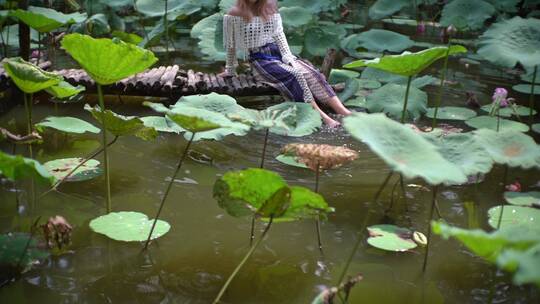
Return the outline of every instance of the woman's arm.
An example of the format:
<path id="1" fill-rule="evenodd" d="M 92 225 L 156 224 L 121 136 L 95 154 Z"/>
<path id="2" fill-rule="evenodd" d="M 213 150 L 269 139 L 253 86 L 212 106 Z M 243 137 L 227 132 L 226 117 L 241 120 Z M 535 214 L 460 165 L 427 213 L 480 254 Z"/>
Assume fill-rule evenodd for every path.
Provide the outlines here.
<path id="1" fill-rule="evenodd" d="M 225 71 L 226 75 L 231 76 L 236 75 L 236 69 L 238 65 L 238 62 L 236 54 L 234 26 L 234 20 L 230 15 L 225 15 L 223 22 L 223 35 L 224 39 L 223 43 L 226 50 L 226 62 Z"/>
<path id="2" fill-rule="evenodd" d="M 294 65 L 296 57 L 292 53 L 288 44 L 286 36 L 285 36 L 282 23 L 282 19 L 279 13 L 277 15 L 277 21 L 276 19 L 277 24 L 276 28 L 274 32 L 273 38 L 279 49 L 282 56 L 283 62 L 287 64 Z"/>

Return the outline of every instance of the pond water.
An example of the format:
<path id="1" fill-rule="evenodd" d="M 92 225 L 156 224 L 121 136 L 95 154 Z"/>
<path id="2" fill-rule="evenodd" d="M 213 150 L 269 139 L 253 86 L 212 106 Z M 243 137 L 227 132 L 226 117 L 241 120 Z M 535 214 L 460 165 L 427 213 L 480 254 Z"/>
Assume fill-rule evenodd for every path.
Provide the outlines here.
<path id="1" fill-rule="evenodd" d="M 230 137 L 218 142 L 203 141 L 195 143 L 187 161 L 176 179 L 162 216 L 172 227 L 169 233 L 152 244 L 149 254 L 141 254 L 141 245 L 115 242 L 91 231 L 88 226 L 89 220 L 104 213 L 103 179 L 67 184 L 30 206 L 27 192 L 20 193 L 17 202 L 12 184 L 3 181 L 0 190 L 0 232 L 27 230 L 36 216 L 64 215 L 74 226 L 73 243 L 68 252 L 49 258 L 14 283 L 0 289 L 0 303 L 210 303 L 228 276 L 249 248 L 250 218 L 238 219 L 226 214 L 211 196 L 215 180 L 228 171 L 258 166 L 264 138 L 263 132 L 252 132 L 244 137 Z M 270 135 L 267 168 L 278 172 L 291 184 L 313 188 L 315 175 L 310 171 L 286 166 L 273 159 L 284 145 L 293 142 L 345 145 L 360 152 L 360 158 L 350 165 L 322 173 L 320 192 L 335 210 L 322 225 L 323 255 L 318 251 L 315 223 L 311 221 L 274 224 L 266 239 L 233 282 L 222 303 L 309 303 L 322 287 L 334 285 L 357 237 L 368 209 L 377 211 L 368 224 L 391 223 L 427 233 L 429 203 L 432 193 L 419 181 L 407 181 L 406 200 L 400 199 L 391 212 L 384 214 L 390 200 L 391 186 L 385 190 L 380 202 L 372 206 L 374 194 L 389 172 L 387 166 L 365 146 L 342 130 L 323 130 L 301 139 Z M 418 248 L 406 253 L 388 253 L 371 247 L 364 241 L 354 259 L 350 273 L 361 273 L 364 278 L 352 291 L 350 303 L 486 303 L 492 295 L 495 303 L 537 303 L 540 297 L 537 289 L 511 285 L 511 277 L 471 253 L 454 241 L 445 241 L 436 235 L 432 241 L 427 271 L 422 275 L 423 249 Z M 112 148 L 111 155 L 113 211 L 136 211 L 154 216 L 166 185 L 187 142 L 182 136 L 161 134 L 155 142 L 148 142 L 132 137 L 121 138 Z M 442 217 L 454 226 L 488 228 L 486 210 L 502 202 L 502 168 L 496 166 L 481 184 L 441 188 L 439 202 Z M 516 82 L 489 65 L 466 67 L 454 60 L 450 78 L 463 86 L 445 89 L 443 105 L 464 105 L 465 91 L 474 90 L 482 103 L 487 103 L 495 86 L 508 86 Z M 47 132 L 45 144 L 36 148 L 37 159 L 42 162 L 58 158 L 86 155 L 99 147 L 100 136 L 64 136 Z M 73 116 L 92 121 L 91 115 L 81 110 L 81 104 L 62 106 L 57 110 L 44 100 L 34 107 L 36 122 L 50 115 Z M 111 110 L 126 115 L 156 115 L 151 111 L 131 103 L 119 103 L 111 96 Z M 539 177 L 535 171 L 510 170 L 508 182 L 517 178 L 528 188 L 538 182 Z M 0 118 L 0 126 L 24 121 L 24 108 L 18 105 Z M 188 56 L 190 66 L 205 69 L 213 68 L 213 64 L 199 61 L 194 49 Z M 272 98 L 257 98 L 256 106 L 262 108 L 272 104 Z M 522 104 L 527 100 L 525 95 L 510 93 Z M 426 87 L 432 101 L 437 87 Z M 85 96 L 83 102 L 96 101 L 94 96 Z M 440 67 L 434 65 L 428 73 L 435 74 Z M 265 225 L 259 223 L 256 230 L 260 234 Z M 17 189 L 27 189 L 26 184 L 17 184 Z M 38 194 L 47 189 L 38 186 Z M 239 102 L 253 102 L 249 97 Z M 176 61 L 185 63 L 186 57 Z M 16 127 L 22 131 L 24 124 Z M 395 175 L 390 184 L 397 180 Z"/>

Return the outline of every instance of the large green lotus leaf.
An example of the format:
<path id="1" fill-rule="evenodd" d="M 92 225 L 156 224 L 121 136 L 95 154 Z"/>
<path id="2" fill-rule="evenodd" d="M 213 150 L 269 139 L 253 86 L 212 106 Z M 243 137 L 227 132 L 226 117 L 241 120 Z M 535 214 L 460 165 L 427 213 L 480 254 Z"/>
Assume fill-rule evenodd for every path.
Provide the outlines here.
<path id="1" fill-rule="evenodd" d="M 407 77 L 395 74 L 378 69 L 369 67 L 366 67 L 361 74 L 361 79 L 367 79 L 377 81 L 383 83 L 387 83 L 406 84 L 407 80 Z"/>
<path id="2" fill-rule="evenodd" d="M 481 129 L 476 131 L 475 132 L 475 137 L 484 147 L 496 163 L 507 165 L 511 167 L 521 167 L 526 169 L 534 167 L 540 167 L 540 148 L 530 136 L 516 131 L 502 131 L 498 132 L 487 129 Z"/>
<path id="3" fill-rule="evenodd" d="M 435 136 L 430 136 L 428 132 L 425 138 L 427 139 L 438 147 L 439 151 L 444 158 L 460 168 L 465 175 L 470 176 L 480 173 L 485 174 L 489 172 L 493 165 L 493 161 L 490 155 L 471 133 L 457 133 L 439 137 Z"/>
<path id="4" fill-rule="evenodd" d="M 256 130 L 270 129 L 271 128 L 280 129 L 284 132 L 290 131 L 288 122 L 297 120 L 297 107 L 291 104 L 287 110 L 276 110 L 268 109 L 262 110 L 246 109 L 233 113 L 227 114 L 227 117 L 232 120 L 246 124 Z"/>
<path id="5" fill-rule="evenodd" d="M 497 125 L 499 125 L 499 130 L 508 130 L 520 132 L 528 132 L 529 128 L 526 124 L 510 120 L 500 118 L 494 117 L 485 115 L 483 116 L 478 116 L 465 121 L 466 124 L 471 127 L 477 129 L 487 129 L 497 131 Z"/>
<path id="6" fill-rule="evenodd" d="M 532 85 L 530 84 L 517 84 L 512 87 L 513 90 L 524 94 L 530 94 L 531 92 Z M 540 95 L 540 84 L 538 83 L 536 83 L 534 87 L 534 95 Z"/>
<path id="7" fill-rule="evenodd" d="M 144 71 L 155 63 L 157 59 L 152 52 L 143 49 L 136 46 L 117 39 L 113 40 L 104 38 L 99 39 L 95 39 L 89 36 L 75 33 L 66 35 L 61 42 L 62 46 L 82 67 L 98 84 L 105 85 L 112 84 L 125 78 Z"/>
<path id="8" fill-rule="evenodd" d="M 367 106 L 367 98 L 364 96 L 358 96 L 345 102 L 344 105 L 347 107 L 351 107 L 366 108 Z"/>
<path id="9" fill-rule="evenodd" d="M 331 84 L 345 83 L 348 80 L 352 78 L 356 78 L 361 75 L 358 72 L 349 70 L 339 69 L 332 69 L 329 76 L 328 82 Z"/>
<path id="10" fill-rule="evenodd" d="M 181 133 L 185 130 L 181 128 L 175 123 L 169 119 L 165 117 L 159 116 L 148 116 L 146 117 L 140 117 L 140 118 L 143 122 L 145 126 L 150 127 L 155 129 L 159 132 L 174 133 L 179 134 Z"/>
<path id="11" fill-rule="evenodd" d="M 529 82 L 527 83 L 531 83 L 533 82 L 534 74 L 534 68 L 532 67 L 527 67 L 526 70 L 526 74 L 524 74 L 520 77 L 522 81 Z M 537 83 L 537 85 L 540 81 L 540 68 L 537 68 L 536 72 L 536 76 L 535 83 Z"/>
<path id="12" fill-rule="evenodd" d="M 535 132 L 540 134 L 540 123 L 535 123 L 537 124 L 533 124 L 531 127 L 531 129 Z"/>
<path id="13" fill-rule="evenodd" d="M 55 182 L 55 178 L 37 161 L 17 155 L 11 155 L 0 151 L 0 175 L 4 176 L 10 180 L 15 181 L 28 178 L 35 178 L 40 181 L 52 184 Z"/>
<path id="14" fill-rule="evenodd" d="M 80 13 L 76 12 L 71 14 L 64 14 L 52 9 L 41 7 L 29 6 L 27 10 L 18 9 L 10 12 L 10 15 L 20 20 L 32 28 L 43 33 L 47 33 L 56 29 L 64 25 L 83 22 L 87 17 L 86 13 Z"/>
<path id="15" fill-rule="evenodd" d="M 282 17 L 283 21 L 283 25 L 287 28 L 295 28 L 303 26 L 309 23 L 313 20 L 314 15 L 302 7 L 294 6 L 296 7 L 283 7 L 279 9 L 279 12 Z"/>
<path id="16" fill-rule="evenodd" d="M 188 16 L 200 11 L 202 8 L 213 8 L 217 5 L 217 0 L 137 0 L 135 3 L 135 7 L 138 12 L 150 17 L 160 17 L 165 15 L 165 7 L 167 4 L 167 20 L 174 20 L 181 16 Z"/>
<path id="17" fill-rule="evenodd" d="M 511 13 L 516 13 L 517 11 L 517 6 L 520 1 L 518 0 L 487 0 L 487 2 L 491 3 L 495 8 L 497 11 Z"/>
<path id="18" fill-rule="evenodd" d="M 149 234 L 154 220 L 149 220 L 146 215 L 138 212 L 127 212 L 115 212 L 93 219 L 89 225 L 94 232 L 102 234 L 114 240 L 126 242 L 142 242 L 147 240 Z M 151 237 L 152 240 L 160 237 L 167 233 L 170 229 L 170 225 L 166 221 L 158 220 Z"/>
<path id="19" fill-rule="evenodd" d="M 360 78 L 362 79 L 357 79 L 358 85 L 359 83 L 359 88 L 363 89 L 372 90 L 380 88 L 382 85 L 381 83 L 375 80 Z"/>
<path id="20" fill-rule="evenodd" d="M 474 30 L 481 29 L 483 26 L 485 21 L 493 15 L 496 11 L 494 7 L 489 3 L 482 0 L 471 1 L 467 0 L 454 0 L 445 5 L 442 11 L 440 22 L 442 26 L 448 26 L 452 25 L 460 30 Z"/>
<path id="21" fill-rule="evenodd" d="M 203 95 L 198 95 L 186 96 L 179 99 L 171 108 L 173 110 L 178 107 L 187 106 L 203 109 L 210 111 L 219 113 L 225 115 L 236 113 L 240 111 L 244 111 L 245 108 L 237 104 L 236 100 L 232 97 L 228 95 L 225 95 L 214 93 Z"/>
<path id="22" fill-rule="evenodd" d="M 403 252 L 417 247 L 417 244 L 413 241 L 412 236 L 413 232 L 406 228 L 399 227 L 392 225 L 383 224 L 381 225 L 376 225 L 368 227 L 367 228 L 369 235 L 367 242 L 372 246 L 383 250 L 397 252 Z"/>
<path id="23" fill-rule="evenodd" d="M 516 106 L 511 106 L 503 108 L 500 108 L 498 113 L 495 113 L 499 116 L 504 117 L 511 117 L 512 115 L 525 116 L 529 116 L 530 114 L 530 110 L 532 110 L 528 107 L 523 106 L 519 105 L 514 105 Z M 482 110 L 487 112 L 491 112 L 492 105 L 488 104 L 481 107 Z M 536 115 L 536 110 L 533 110 L 533 115 Z M 540 90 L 540 85 L 539 88 Z"/>
<path id="24" fill-rule="evenodd" d="M 413 3 L 409 0 L 377 0 L 369 9 L 369 17 L 374 20 L 378 20 L 392 15 L 405 7 L 409 6 Z"/>
<path id="25" fill-rule="evenodd" d="M 347 33 L 347 32 L 343 25 L 337 24 L 327 24 L 323 25 L 313 26 L 304 31 L 304 50 L 309 54 L 313 56 L 325 56 L 329 48 L 339 48 L 341 40 Z"/>
<path id="26" fill-rule="evenodd" d="M 290 190 L 291 195 L 290 200 L 290 204 L 285 212 L 277 221 L 291 221 L 303 219 L 316 219 L 323 215 L 334 211 L 334 209 L 328 206 L 327 202 L 325 200 L 321 195 L 310 190 L 304 187 L 292 186 Z"/>
<path id="27" fill-rule="evenodd" d="M 316 1 L 308 0 L 284 0 L 280 2 L 280 7 L 289 7 L 298 6 L 303 8 L 315 15 L 319 14 L 318 13 L 337 9 L 335 8 L 339 7 L 347 2 L 343 0 L 320 0 Z"/>
<path id="28" fill-rule="evenodd" d="M 0 265 L 8 265 L 12 267 L 19 266 L 23 267 L 23 271 L 27 270 L 37 261 L 47 258 L 49 254 L 46 250 L 40 249 L 38 240 L 25 233 L 9 233 L 0 235 Z M 23 255 L 26 250 L 26 253 Z"/>
<path id="29" fill-rule="evenodd" d="M 303 163 L 299 162 L 296 156 L 283 154 L 281 154 L 277 156 L 276 159 L 277 160 L 282 163 L 287 165 L 296 167 L 301 168 L 307 169 L 308 167 Z"/>
<path id="30" fill-rule="evenodd" d="M 145 126 L 143 122 L 140 118 L 133 116 L 125 116 L 115 113 L 110 110 L 105 110 L 103 114 L 98 105 L 92 107 L 86 103 L 84 109 L 90 112 L 95 119 L 101 124 L 103 124 L 103 120 L 102 116 L 104 113 L 104 118 L 107 131 L 116 136 L 126 136 L 133 135 L 145 140 L 152 140 L 156 138 L 158 134 L 156 130 L 153 128 Z"/>
<path id="31" fill-rule="evenodd" d="M 478 54 L 495 64 L 507 67 L 514 67 L 518 62 L 527 67 L 533 67 L 540 64 L 540 20 L 534 18 L 524 19 L 517 16 L 513 18 L 501 21 L 492 25 L 480 38 Z"/>
<path id="32" fill-rule="evenodd" d="M 50 161 L 45 163 L 44 166 L 49 172 L 59 180 L 63 179 L 76 167 L 85 160 L 81 158 L 66 158 L 64 159 L 58 159 Z M 95 178 L 101 175 L 103 171 L 99 166 L 100 162 L 94 159 L 90 159 L 82 165 L 65 179 L 65 181 L 70 182 L 87 181 Z"/>
<path id="33" fill-rule="evenodd" d="M 201 51 L 206 56 L 205 59 L 220 61 L 225 60 L 226 55 L 226 51 L 223 45 L 223 13 L 216 13 L 214 14 L 202 19 L 193 26 L 191 30 L 191 37 L 200 40 L 198 44 Z"/>
<path id="34" fill-rule="evenodd" d="M 35 65 L 25 61 L 19 57 L 5 59 L 3 62 L 3 66 L 9 76 L 19 89 L 28 94 L 34 93 L 58 84 L 63 80 L 62 76 L 52 73 L 47 72 Z"/>
<path id="35" fill-rule="evenodd" d="M 144 38 L 138 35 L 133 33 L 129 33 L 122 31 L 114 31 L 110 34 L 114 37 L 118 38 L 127 43 L 131 43 L 132 44 L 137 45 L 142 42 Z"/>
<path id="36" fill-rule="evenodd" d="M 288 130 L 281 127 L 274 127 L 270 129 L 271 132 L 276 134 L 294 137 L 299 137 L 306 136 L 311 134 L 321 127 L 322 123 L 322 120 L 318 112 L 314 110 L 312 106 L 307 103 L 289 102 L 286 102 L 270 107 L 267 109 L 272 112 L 276 111 L 280 112 L 289 111 L 291 106 L 296 108 L 296 116 L 290 120 L 288 119 L 284 122 L 288 125 Z"/>
<path id="37" fill-rule="evenodd" d="M 359 60 L 345 65 L 346 68 L 371 67 L 404 76 L 413 76 L 419 73 L 439 59 L 444 58 L 447 52 L 448 47 L 434 47 L 429 49 L 423 50 L 415 53 L 405 52 L 399 55 L 390 55 L 370 60 Z M 450 47 L 449 55 L 467 52 L 465 47 L 458 45 L 454 45 Z"/>
<path id="38" fill-rule="evenodd" d="M 85 121 L 77 118 L 71 117 L 59 117 L 51 116 L 46 118 L 41 122 L 35 125 L 36 128 L 41 129 L 46 128 L 50 128 L 67 133 L 83 134 L 87 132 L 96 134 L 100 133 L 100 129 Z"/>
<path id="39" fill-rule="evenodd" d="M 467 178 L 458 167 L 448 161 L 438 152 L 436 147 L 410 128 L 388 118 L 383 114 L 371 114 L 357 113 L 344 118 L 344 127 L 352 136 L 365 143 L 394 170 L 404 175 L 404 177 L 409 179 L 419 177 L 423 179 L 430 184 L 437 185 L 442 183 L 447 184 L 461 184 L 467 181 Z"/>
<path id="40" fill-rule="evenodd" d="M 437 118 L 443 120 L 467 120 L 472 118 L 477 115 L 475 111 L 464 107 L 457 107 L 449 106 L 447 107 L 442 107 L 438 108 Z M 429 108 L 427 111 L 426 116 L 429 118 L 434 118 L 435 108 Z"/>
<path id="41" fill-rule="evenodd" d="M 359 46 L 371 51 L 382 52 L 386 51 L 395 52 L 400 52 L 413 46 L 414 42 L 407 36 L 390 31 L 386 30 L 376 29 L 372 29 L 370 30 L 359 34 L 358 38 Z"/>
<path id="42" fill-rule="evenodd" d="M 497 265 L 502 268 L 508 271 L 515 272 L 513 279 L 514 284 L 519 285 L 530 283 L 533 283 L 540 287 L 540 243 L 524 251 L 512 249 L 506 250 L 500 254 L 497 260 Z"/>
<path id="43" fill-rule="evenodd" d="M 522 206 L 506 205 L 502 212 L 502 218 L 500 221 L 500 229 L 503 230 L 509 227 L 518 226 L 524 226 L 540 234 L 540 209 L 531 208 Z M 488 214 L 489 219 L 488 222 L 491 227 L 497 229 L 501 212 L 501 206 L 497 206 L 489 209 Z"/>
<path id="44" fill-rule="evenodd" d="M 220 11 L 224 13 L 228 12 L 236 3 L 236 0 L 220 0 L 219 5 Z"/>
<path id="45" fill-rule="evenodd" d="M 462 243 L 475 254 L 491 262 L 495 262 L 499 254 L 505 249 L 523 249 L 528 248 L 540 242 L 540 236 L 537 231 L 525 225 L 511 226 L 504 229 L 496 230 L 490 233 L 478 229 L 472 230 L 463 229 L 450 226 L 442 222 L 432 222 L 432 226 L 433 232 L 441 236 L 446 239 L 450 237 L 454 237 Z"/>
<path id="46" fill-rule="evenodd" d="M 215 182 L 213 191 L 213 195 L 221 208 L 225 209 L 228 214 L 235 217 L 240 217 L 253 214 L 258 209 L 280 189 L 288 186 L 281 176 L 274 172 L 262 169 L 247 169 L 240 171 L 234 171 L 228 172 Z"/>
<path id="47" fill-rule="evenodd" d="M 62 81 L 56 85 L 50 87 L 46 89 L 45 88 L 46 92 L 59 99 L 63 99 L 71 97 L 81 93 L 81 92 L 85 91 L 85 87 L 81 85 L 73 86 L 67 82 L 66 81 Z"/>
<path id="48" fill-rule="evenodd" d="M 367 96 L 367 110 L 372 113 L 383 112 L 396 119 L 401 117 L 403 109 L 406 90 L 406 86 L 391 83 L 383 86 Z M 414 87 L 411 87 L 409 93 L 406 117 L 410 119 L 417 119 L 427 111 L 427 99 L 428 97 L 426 93 Z"/>
<path id="49" fill-rule="evenodd" d="M 532 192 L 505 192 L 504 195 L 505 200 L 510 204 L 520 206 L 528 206 L 526 207 L 540 206 L 540 192 L 534 191 Z"/>

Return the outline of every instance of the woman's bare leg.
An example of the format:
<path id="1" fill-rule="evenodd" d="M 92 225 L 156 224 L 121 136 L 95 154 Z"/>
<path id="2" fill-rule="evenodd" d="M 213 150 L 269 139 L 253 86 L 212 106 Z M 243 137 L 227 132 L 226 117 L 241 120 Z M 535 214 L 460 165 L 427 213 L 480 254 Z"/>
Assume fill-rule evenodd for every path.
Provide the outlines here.
<path id="1" fill-rule="evenodd" d="M 343 104 L 337 96 L 334 96 L 326 101 L 326 102 L 337 114 L 344 115 L 346 116 L 351 114 L 351 110 L 350 112 Z"/>
<path id="2" fill-rule="evenodd" d="M 318 111 L 322 118 L 324 123 L 328 126 L 332 128 L 338 127 L 341 124 L 330 117 L 323 111 L 321 110 L 315 101 L 314 100 L 311 104 L 314 109 Z"/>

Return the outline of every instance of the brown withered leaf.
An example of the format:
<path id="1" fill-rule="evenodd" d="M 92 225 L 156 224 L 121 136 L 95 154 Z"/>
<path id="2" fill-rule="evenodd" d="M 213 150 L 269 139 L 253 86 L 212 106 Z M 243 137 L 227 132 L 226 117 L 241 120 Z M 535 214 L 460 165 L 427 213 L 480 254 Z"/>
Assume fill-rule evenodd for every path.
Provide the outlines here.
<path id="1" fill-rule="evenodd" d="M 288 144 L 282 149 L 282 153 L 296 156 L 298 161 L 304 164 L 314 171 L 316 171 L 318 166 L 320 169 L 330 169 L 339 167 L 346 163 L 354 160 L 358 158 L 358 152 L 342 146 L 334 146 L 323 144 L 302 144 L 294 143 L 292 144 Z"/>

